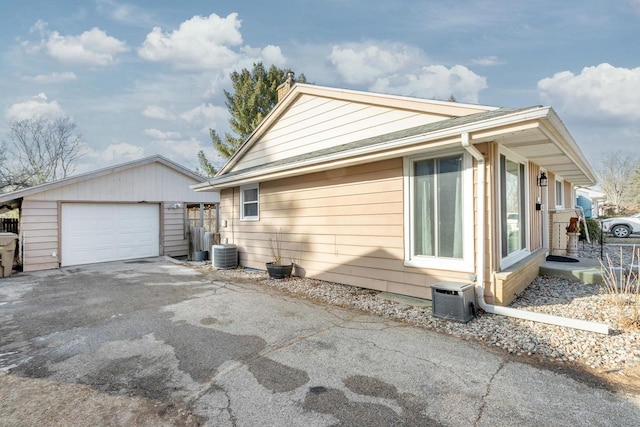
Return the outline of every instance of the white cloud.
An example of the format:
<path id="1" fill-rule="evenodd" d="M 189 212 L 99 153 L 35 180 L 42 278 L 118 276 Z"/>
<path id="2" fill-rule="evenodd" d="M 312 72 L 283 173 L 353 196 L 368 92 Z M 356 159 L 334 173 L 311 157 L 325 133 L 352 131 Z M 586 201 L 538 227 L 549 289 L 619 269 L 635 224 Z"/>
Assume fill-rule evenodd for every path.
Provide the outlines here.
<path id="1" fill-rule="evenodd" d="M 105 66 L 116 62 L 116 55 L 129 50 L 124 42 L 106 34 L 105 32 L 96 27 L 90 30 L 84 32 L 78 36 L 62 36 L 56 31 L 51 32 L 48 39 L 45 43 L 48 54 L 63 63 L 73 63 L 92 66 Z"/>
<path id="2" fill-rule="evenodd" d="M 117 163 L 135 160 L 142 158 L 145 151 L 143 147 L 137 146 L 122 142 L 109 145 L 106 149 L 101 152 L 95 152 L 94 155 L 100 161 L 111 163 Z"/>
<path id="3" fill-rule="evenodd" d="M 209 123 L 211 127 L 217 120 L 227 116 L 227 109 L 207 103 L 205 103 L 181 114 L 180 118 L 191 124 L 195 125 Z"/>
<path id="4" fill-rule="evenodd" d="M 127 3 L 122 3 L 112 0 L 97 0 L 96 3 L 100 12 L 105 13 L 113 20 L 124 24 L 142 27 L 150 27 L 155 20 L 153 14 L 152 14 L 137 6 Z"/>
<path id="5" fill-rule="evenodd" d="M 76 80 L 78 76 L 72 72 L 66 72 L 60 73 L 54 72 L 49 74 L 41 74 L 33 76 L 23 76 L 22 79 L 35 82 L 36 83 L 44 84 L 59 83 Z"/>
<path id="6" fill-rule="evenodd" d="M 594 66 L 583 68 L 580 74 L 575 75 L 569 71 L 558 72 L 552 77 L 540 80 L 537 86 L 539 94 L 544 101 L 565 114 L 575 117 L 594 119 L 613 118 L 632 121 L 640 119 L 640 67 L 632 69 L 617 67 L 604 63 Z"/>
<path id="7" fill-rule="evenodd" d="M 151 61 L 158 61 L 171 63 L 175 68 L 194 70 L 209 70 L 223 69 L 231 66 L 237 62 L 239 54 L 233 51 L 230 47 L 242 45 L 242 37 L 239 31 L 241 23 L 236 12 L 224 18 L 212 13 L 209 17 L 196 16 L 182 23 L 178 29 L 169 33 L 164 31 L 159 27 L 154 27 L 151 33 L 147 34 L 144 44 L 137 50 L 140 56 Z"/>
<path id="8" fill-rule="evenodd" d="M 328 58 L 334 65 L 345 82 L 351 84 L 370 84 L 380 77 L 397 72 L 416 63 L 425 62 L 426 58 L 423 52 L 417 48 L 402 44 L 392 44 L 384 47 L 371 43 L 351 43 L 349 44 L 333 46 L 332 50 Z"/>
<path id="9" fill-rule="evenodd" d="M 477 103 L 479 92 L 487 87 L 486 78 L 476 74 L 464 66 L 458 65 L 448 68 L 441 65 L 423 67 L 420 74 L 398 74 L 388 77 L 378 79 L 371 89 L 378 92 L 391 93 L 403 95 L 446 100 L 453 94 L 458 101 L 464 102 Z"/>
<path id="10" fill-rule="evenodd" d="M 252 69 L 252 63 L 258 59 L 269 66 L 272 64 L 278 67 L 283 67 L 286 63 L 286 58 L 282 53 L 280 47 L 272 45 L 269 45 L 263 48 L 255 48 L 248 46 L 243 47 L 242 51 L 245 55 L 244 59 L 239 60 L 239 63 L 246 62 L 249 64 L 243 68 Z"/>
<path id="11" fill-rule="evenodd" d="M 43 93 L 41 93 L 28 100 L 12 104 L 5 112 L 5 117 L 8 121 L 21 120 L 28 120 L 37 117 L 55 118 L 64 117 L 65 113 L 60 105 L 56 101 L 48 102 L 47 96 Z"/>
<path id="12" fill-rule="evenodd" d="M 200 141 L 194 138 L 183 140 L 174 140 L 168 139 L 154 141 L 154 150 L 158 153 L 179 163 L 184 164 L 191 164 L 195 162 L 197 158 L 197 153 L 203 148 Z"/>
<path id="13" fill-rule="evenodd" d="M 48 25 L 45 21 L 39 20 L 30 28 L 29 32 L 32 34 L 36 34 L 36 33 L 41 36 L 40 37 L 44 38 L 47 32 L 47 29 Z"/>
<path id="14" fill-rule="evenodd" d="M 29 53 L 37 53 L 44 50 L 50 56 L 63 63 L 68 63 L 92 66 L 105 66 L 115 63 L 119 54 L 129 50 L 125 42 L 108 35 L 102 30 L 96 27 L 77 36 L 72 35 L 64 36 L 57 31 L 49 31 L 47 23 L 39 19 L 29 31 L 33 34 L 38 33 L 42 39 L 35 44 L 27 41 L 21 43 L 22 47 Z"/>
<path id="15" fill-rule="evenodd" d="M 505 62 L 496 57 L 498 56 L 491 56 L 481 57 L 472 59 L 471 62 L 472 64 L 482 66 L 493 66 L 502 64 Z"/>
<path id="16" fill-rule="evenodd" d="M 176 132 L 164 132 L 157 129 L 146 129 L 145 128 L 144 133 L 148 136 L 155 139 L 165 140 L 170 139 L 177 139 L 181 137 L 180 133 Z"/>
<path id="17" fill-rule="evenodd" d="M 146 117 L 159 120 L 169 121 L 173 121 L 177 118 L 174 114 L 167 110 L 162 107 L 155 105 L 148 105 L 141 113 Z"/>

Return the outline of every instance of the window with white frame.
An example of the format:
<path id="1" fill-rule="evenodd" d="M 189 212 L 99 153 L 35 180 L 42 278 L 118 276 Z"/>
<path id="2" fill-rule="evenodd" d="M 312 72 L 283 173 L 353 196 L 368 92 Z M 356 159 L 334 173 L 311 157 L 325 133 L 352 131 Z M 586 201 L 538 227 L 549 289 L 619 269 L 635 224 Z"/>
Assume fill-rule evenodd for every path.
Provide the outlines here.
<path id="1" fill-rule="evenodd" d="M 459 270 L 467 270 L 472 267 L 473 245 L 473 222 L 472 173 L 468 156 L 462 152 L 438 157 L 418 157 L 405 159 L 405 265 L 409 266 Z"/>
<path id="2" fill-rule="evenodd" d="M 555 204 L 557 208 L 561 208 L 564 207 L 564 188 L 563 181 L 557 180 L 555 182 Z"/>
<path id="3" fill-rule="evenodd" d="M 501 153 L 500 158 L 500 211 L 501 241 L 502 267 L 506 266 L 520 259 L 525 253 L 527 246 L 526 189 L 525 164 L 506 155 Z"/>
<path id="4" fill-rule="evenodd" d="M 240 187 L 240 202 L 241 220 L 259 220 L 259 187 L 258 182 L 254 184 L 246 185 Z"/>

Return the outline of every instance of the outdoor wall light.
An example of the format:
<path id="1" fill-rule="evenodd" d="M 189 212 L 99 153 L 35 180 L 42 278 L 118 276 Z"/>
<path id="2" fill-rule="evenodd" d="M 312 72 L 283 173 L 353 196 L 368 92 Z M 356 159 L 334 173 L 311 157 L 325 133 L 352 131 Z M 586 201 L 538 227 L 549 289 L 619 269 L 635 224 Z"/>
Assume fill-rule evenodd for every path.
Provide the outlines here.
<path id="1" fill-rule="evenodd" d="M 547 187 L 548 185 L 548 179 L 545 172 L 541 172 L 538 178 L 538 186 L 541 187 Z"/>

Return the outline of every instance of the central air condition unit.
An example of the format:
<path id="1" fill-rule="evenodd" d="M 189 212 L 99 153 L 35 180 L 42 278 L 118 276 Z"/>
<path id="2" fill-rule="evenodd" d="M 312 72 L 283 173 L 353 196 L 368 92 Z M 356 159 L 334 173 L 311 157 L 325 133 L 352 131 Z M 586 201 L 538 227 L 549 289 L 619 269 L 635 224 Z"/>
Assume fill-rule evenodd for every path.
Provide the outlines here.
<path id="1" fill-rule="evenodd" d="M 238 255 L 237 246 L 233 244 L 226 244 L 222 245 L 212 245 L 212 251 L 213 255 L 212 257 L 213 263 L 213 267 L 221 269 L 227 269 L 236 268 L 238 265 Z"/>
<path id="2" fill-rule="evenodd" d="M 474 284 L 453 282 L 439 282 L 431 286 L 432 294 L 432 304 L 433 316 L 436 317 L 466 323 L 474 318 L 476 312 L 475 305 L 475 288 Z"/>

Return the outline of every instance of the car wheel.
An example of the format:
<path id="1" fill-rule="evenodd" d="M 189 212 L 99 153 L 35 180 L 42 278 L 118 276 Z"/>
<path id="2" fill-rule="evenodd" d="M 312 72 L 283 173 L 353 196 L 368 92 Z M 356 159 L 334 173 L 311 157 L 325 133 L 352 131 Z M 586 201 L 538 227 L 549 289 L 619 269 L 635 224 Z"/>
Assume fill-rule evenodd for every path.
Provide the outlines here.
<path id="1" fill-rule="evenodd" d="M 612 237 L 613 236 L 619 238 L 627 238 L 631 234 L 630 230 L 627 226 L 623 225 L 615 225 L 611 230 Z"/>

